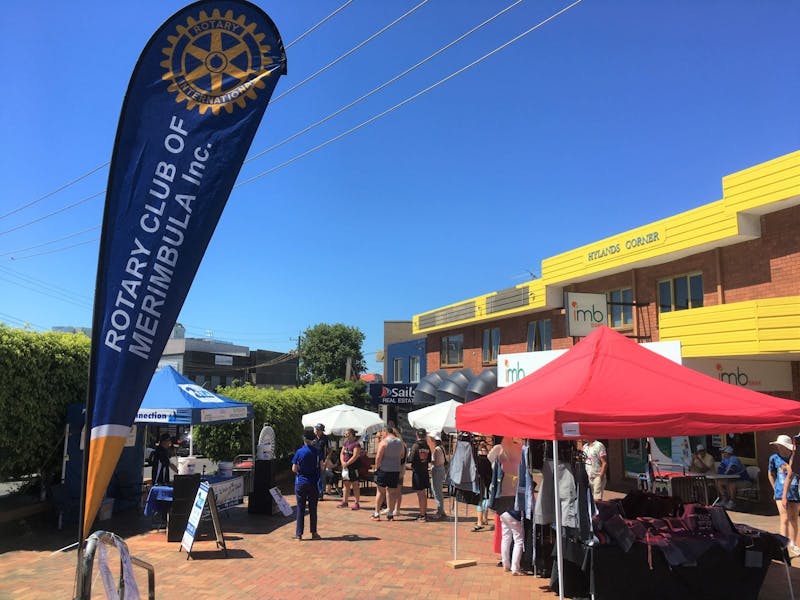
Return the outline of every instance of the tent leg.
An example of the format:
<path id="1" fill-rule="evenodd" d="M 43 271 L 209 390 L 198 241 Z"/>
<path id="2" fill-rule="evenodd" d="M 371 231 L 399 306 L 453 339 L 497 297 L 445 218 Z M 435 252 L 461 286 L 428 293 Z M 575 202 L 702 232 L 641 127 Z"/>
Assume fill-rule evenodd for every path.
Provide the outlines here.
<path id="1" fill-rule="evenodd" d="M 194 456 L 193 447 L 193 424 L 190 424 L 190 432 L 189 437 L 190 441 L 189 456 Z"/>
<path id="2" fill-rule="evenodd" d="M 256 456 L 255 428 L 254 424 L 255 418 L 255 412 L 251 422 L 251 460 L 250 475 L 246 493 L 251 494 L 253 493 L 254 489 L 255 472 L 254 472 Z"/>
<path id="3" fill-rule="evenodd" d="M 795 598 L 791 578 L 789 561 L 784 557 L 784 562 L 786 569 L 787 578 L 790 597 L 791 600 L 795 600 Z"/>
<path id="4" fill-rule="evenodd" d="M 453 550 L 454 554 L 453 559 L 455 562 L 457 559 L 457 542 L 458 534 L 457 536 L 458 513 L 458 504 L 456 499 L 454 503 L 455 505 L 455 510 L 453 511 L 454 519 L 454 533 Z"/>
<path id="5" fill-rule="evenodd" d="M 254 462 L 256 455 L 255 433 L 254 422 L 254 417 L 251 421 L 251 455 Z"/>
<path id="6" fill-rule="evenodd" d="M 554 439 L 552 442 L 552 448 L 554 464 L 553 476 L 554 482 L 555 507 L 556 529 L 556 545 L 557 557 L 558 579 L 558 587 L 559 599 L 563 600 L 564 594 L 563 557 L 561 516 L 561 502 L 559 490 L 558 471 L 558 441 Z"/>

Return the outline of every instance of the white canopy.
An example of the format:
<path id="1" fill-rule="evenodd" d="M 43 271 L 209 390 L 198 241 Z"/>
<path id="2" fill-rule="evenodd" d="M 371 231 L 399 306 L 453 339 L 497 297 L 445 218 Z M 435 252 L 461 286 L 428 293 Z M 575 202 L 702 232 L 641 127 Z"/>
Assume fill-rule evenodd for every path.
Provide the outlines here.
<path id="1" fill-rule="evenodd" d="M 345 404 L 340 404 L 331 407 L 303 415 L 301 424 L 305 427 L 312 427 L 319 423 L 324 424 L 326 433 L 339 436 L 344 435 L 347 429 L 354 429 L 357 435 L 371 434 L 381 430 L 384 424 L 380 416 L 376 413 Z"/>
<path id="2" fill-rule="evenodd" d="M 455 400 L 451 400 L 422 408 L 408 413 L 408 420 L 410 425 L 416 429 L 424 429 L 431 435 L 438 433 L 456 433 L 455 408 L 463 404 Z"/>

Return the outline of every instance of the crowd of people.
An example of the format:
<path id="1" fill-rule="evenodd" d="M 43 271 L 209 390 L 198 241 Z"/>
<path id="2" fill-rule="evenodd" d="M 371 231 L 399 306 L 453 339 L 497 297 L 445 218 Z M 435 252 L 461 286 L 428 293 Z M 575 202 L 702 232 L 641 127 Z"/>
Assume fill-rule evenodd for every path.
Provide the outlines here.
<path id="1" fill-rule="evenodd" d="M 304 444 L 295 453 L 292 459 L 292 470 L 295 475 L 295 493 L 297 502 L 295 540 L 303 540 L 305 515 L 309 515 L 309 526 L 312 539 L 318 539 L 317 524 L 318 503 L 326 494 L 342 498 L 336 506 L 343 509 L 360 510 L 361 483 L 368 478 L 376 485 L 374 510 L 369 518 L 374 521 L 393 521 L 399 512 L 402 501 L 402 488 L 405 471 L 411 469 L 411 486 L 417 496 L 418 508 L 417 521 L 435 520 L 446 516 L 443 493 L 446 476 L 447 455 L 439 433 L 429 435 L 423 428 L 416 431 L 416 440 L 408 449 L 397 428 L 391 423 L 376 435 L 377 445 L 372 472 L 367 471 L 366 450 L 355 429 L 348 429 L 338 451 L 331 446 L 324 424 L 319 423 L 314 427 L 304 428 Z M 434 500 L 434 511 L 428 509 L 428 493 Z"/>
<path id="2" fill-rule="evenodd" d="M 347 430 L 339 450 L 332 448 L 321 423 L 304 431 L 304 443 L 292 458 L 292 469 L 296 476 L 297 522 L 294 539 L 301 540 L 304 532 L 304 515 L 308 513 L 311 539 L 319 539 L 317 528 L 317 503 L 326 494 L 342 497 L 337 508 L 360 509 L 361 481 L 368 477 L 376 485 L 375 504 L 369 519 L 373 521 L 394 521 L 400 510 L 404 472 L 411 470 L 411 486 L 416 496 L 419 511 L 414 519 L 421 522 L 446 517 L 443 491 L 448 475 L 448 456 L 440 436 L 417 429 L 414 443 L 408 449 L 398 429 L 391 423 L 376 435 L 374 470 L 368 473 L 362 470 L 367 450 L 354 429 Z M 499 529 L 501 561 L 497 564 L 512 574 L 521 575 L 520 562 L 524 539 L 521 517 L 515 506 L 522 440 L 514 437 L 474 436 L 475 464 L 480 485 L 476 507 L 476 522 L 472 530 Z M 775 449 L 768 462 L 768 475 L 780 520 L 780 533 L 790 540 L 789 552 L 800 557 L 800 455 L 797 451 L 800 440 L 798 436 L 779 435 L 771 444 Z M 690 470 L 699 474 L 717 474 L 729 476 L 715 479 L 718 495 L 717 503 L 729 509 L 742 487 L 753 485 L 746 469 L 729 444 L 720 449 L 721 460 L 718 464 L 703 444 L 697 444 L 691 457 Z M 601 440 L 578 440 L 577 450 L 582 453 L 591 492 L 595 500 L 602 500 L 608 477 L 607 451 Z M 494 525 L 489 519 L 490 508 L 495 515 Z M 433 512 L 428 509 L 429 497 L 433 499 Z"/>

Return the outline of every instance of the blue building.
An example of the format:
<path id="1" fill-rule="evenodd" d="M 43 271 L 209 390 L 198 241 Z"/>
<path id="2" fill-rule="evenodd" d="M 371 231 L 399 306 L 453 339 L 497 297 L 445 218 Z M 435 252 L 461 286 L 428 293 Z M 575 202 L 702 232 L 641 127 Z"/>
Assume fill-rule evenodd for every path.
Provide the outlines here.
<path id="1" fill-rule="evenodd" d="M 384 381 L 389 384 L 398 383 L 418 383 L 426 374 L 426 338 L 421 338 L 388 344 L 386 353 Z"/>

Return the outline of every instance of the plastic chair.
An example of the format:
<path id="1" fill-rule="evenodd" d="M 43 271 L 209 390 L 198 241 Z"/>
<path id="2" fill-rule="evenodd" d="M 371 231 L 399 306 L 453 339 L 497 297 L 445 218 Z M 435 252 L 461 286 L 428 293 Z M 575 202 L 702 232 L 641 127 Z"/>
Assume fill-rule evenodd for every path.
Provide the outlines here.
<path id="1" fill-rule="evenodd" d="M 760 501 L 760 487 L 759 482 L 760 468 L 756 466 L 747 466 L 746 470 L 751 481 L 750 481 L 748 486 L 743 486 L 737 489 L 737 499 L 749 500 L 756 501 Z"/>

